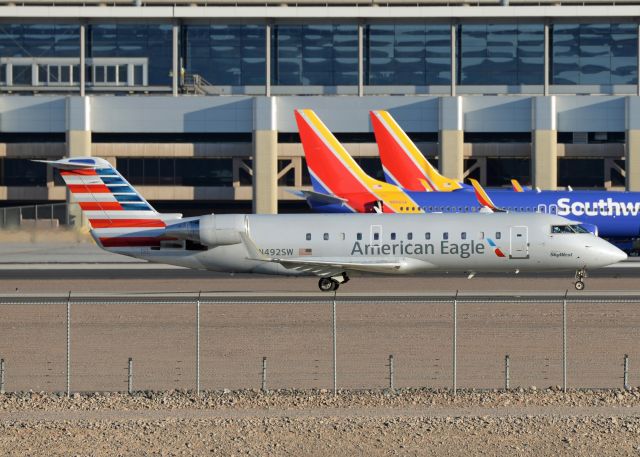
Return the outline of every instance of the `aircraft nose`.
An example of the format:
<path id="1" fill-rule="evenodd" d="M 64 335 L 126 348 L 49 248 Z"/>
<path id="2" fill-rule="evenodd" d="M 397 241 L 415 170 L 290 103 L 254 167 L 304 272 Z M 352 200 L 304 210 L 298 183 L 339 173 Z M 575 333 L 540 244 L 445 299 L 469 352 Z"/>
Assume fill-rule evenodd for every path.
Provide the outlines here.
<path id="1" fill-rule="evenodd" d="M 604 265 L 608 265 L 617 263 L 626 260 L 628 256 L 626 253 L 615 246 L 602 239 L 598 251 L 600 259 Z"/>

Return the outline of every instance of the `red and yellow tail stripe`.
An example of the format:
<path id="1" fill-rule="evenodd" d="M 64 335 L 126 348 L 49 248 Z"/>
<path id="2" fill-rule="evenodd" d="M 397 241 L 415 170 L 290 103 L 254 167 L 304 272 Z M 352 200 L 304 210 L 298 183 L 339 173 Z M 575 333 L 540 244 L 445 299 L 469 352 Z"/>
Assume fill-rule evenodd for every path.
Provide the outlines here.
<path id="1" fill-rule="evenodd" d="M 366 174 L 319 118 L 311 109 L 295 110 L 295 115 L 308 167 L 313 179 L 322 184 L 327 192 L 347 200 L 347 204 L 354 212 L 366 212 L 366 207 L 374 201 L 383 201 L 383 212 L 405 212 L 405 208 L 414 208 L 418 207 L 405 192 L 395 186 L 375 179 Z"/>
<path id="2" fill-rule="evenodd" d="M 420 151 L 415 144 L 387 111 L 378 110 L 369 112 L 381 159 L 386 175 L 397 185 L 412 191 L 453 191 L 463 187 L 457 180 L 444 177 L 433 167 Z"/>

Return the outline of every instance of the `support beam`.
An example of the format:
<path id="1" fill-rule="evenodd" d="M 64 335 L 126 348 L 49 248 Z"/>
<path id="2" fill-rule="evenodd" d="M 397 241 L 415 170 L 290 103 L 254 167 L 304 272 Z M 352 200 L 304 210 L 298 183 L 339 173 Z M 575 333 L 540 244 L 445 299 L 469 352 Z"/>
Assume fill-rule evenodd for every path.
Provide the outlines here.
<path id="1" fill-rule="evenodd" d="M 532 132 L 533 145 L 532 150 L 532 167 L 531 172 L 533 185 L 544 190 L 557 190 L 557 151 L 556 100 L 556 96 L 542 96 L 532 98 L 533 121 Z"/>
<path id="2" fill-rule="evenodd" d="M 179 50 L 178 46 L 179 36 L 179 24 L 175 21 L 172 26 L 172 95 L 177 97 L 178 92 L 180 72 L 179 65 Z"/>
<path id="3" fill-rule="evenodd" d="M 80 59 L 79 68 L 79 76 L 80 94 L 81 98 L 85 96 L 86 76 L 86 65 L 85 61 L 86 51 L 86 26 L 84 23 L 80 25 L 80 52 L 79 61 Z"/>
<path id="4" fill-rule="evenodd" d="M 629 96 L 626 100 L 626 134 L 625 157 L 626 183 L 626 190 L 631 191 L 640 191 L 640 96 Z"/>
<path id="5" fill-rule="evenodd" d="M 278 138 L 276 112 L 276 97 L 255 97 L 254 102 L 253 162 L 253 211 L 257 214 L 276 214 L 278 207 L 277 195 L 278 185 L 277 180 Z"/>
<path id="6" fill-rule="evenodd" d="M 360 23 L 358 25 L 358 96 L 361 97 L 364 95 L 364 24 Z"/>
<path id="7" fill-rule="evenodd" d="M 456 96 L 457 76 L 457 68 L 456 64 L 457 60 L 457 24 L 451 24 L 450 48 L 451 52 L 450 59 L 451 83 L 450 88 L 450 96 L 452 97 Z"/>
<path id="8" fill-rule="evenodd" d="M 271 32 L 272 28 L 271 24 L 266 24 L 265 29 L 265 96 L 270 97 L 271 95 Z"/>
<path id="9" fill-rule="evenodd" d="M 549 93 L 549 89 L 550 67 L 550 27 L 548 22 L 545 22 L 544 27 L 544 72 L 543 91 L 543 95 L 548 97 Z"/>
<path id="10" fill-rule="evenodd" d="M 66 141 L 67 157 L 91 156 L 92 154 L 90 101 L 90 97 L 69 96 L 66 100 Z M 76 204 L 68 205 L 69 220 L 73 220 L 73 225 L 77 227 L 84 225 L 80 209 Z M 66 198 L 67 204 L 71 203 L 71 195 L 67 189 Z"/>
<path id="11" fill-rule="evenodd" d="M 441 173 L 445 176 L 454 179 L 462 180 L 464 171 L 463 149 L 464 145 L 463 116 L 463 110 L 462 97 L 444 97 L 440 98 L 440 118 L 439 141 L 439 168 Z"/>

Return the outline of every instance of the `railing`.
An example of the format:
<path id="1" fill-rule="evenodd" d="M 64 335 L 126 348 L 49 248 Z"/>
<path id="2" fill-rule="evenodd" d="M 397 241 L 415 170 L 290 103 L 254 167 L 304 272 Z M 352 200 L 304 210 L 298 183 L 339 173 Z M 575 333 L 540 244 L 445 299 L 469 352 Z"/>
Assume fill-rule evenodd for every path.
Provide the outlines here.
<path id="1" fill-rule="evenodd" d="M 73 223 L 74 216 L 69 214 L 67 203 L 56 203 L 49 204 L 9 207 L 0 208 L 0 229 L 19 229 L 58 228 L 62 226 L 67 226 Z"/>
<path id="2" fill-rule="evenodd" d="M 635 5 L 640 4 L 640 0 L 488 0 L 22 0 L 18 1 L 12 0 L 0 0 L 0 6 L 126 6 L 207 6 L 211 7 L 220 6 L 511 6 L 525 5 L 532 6 L 554 5 Z"/>

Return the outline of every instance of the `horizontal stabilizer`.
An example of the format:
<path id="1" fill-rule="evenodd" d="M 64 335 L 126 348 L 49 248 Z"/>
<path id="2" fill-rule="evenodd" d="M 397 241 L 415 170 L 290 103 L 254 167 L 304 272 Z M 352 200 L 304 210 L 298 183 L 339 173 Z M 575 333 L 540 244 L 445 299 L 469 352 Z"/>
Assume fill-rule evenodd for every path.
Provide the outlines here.
<path id="1" fill-rule="evenodd" d="M 306 200 L 310 202 L 325 204 L 337 204 L 341 205 L 347 202 L 347 199 L 342 198 L 334 195 L 326 194 L 314 191 L 302 190 L 289 190 L 290 193 Z"/>

